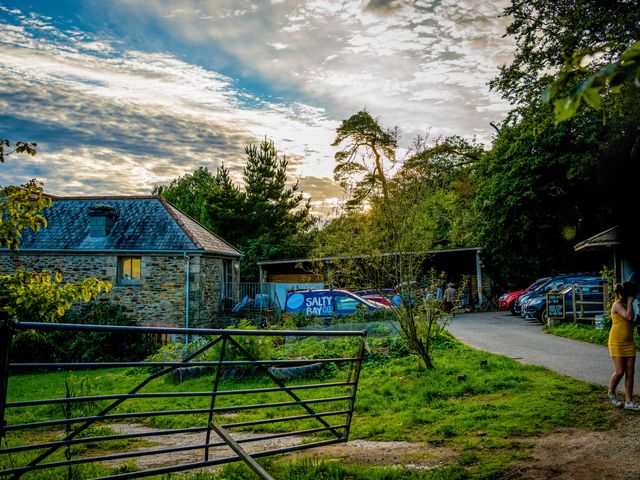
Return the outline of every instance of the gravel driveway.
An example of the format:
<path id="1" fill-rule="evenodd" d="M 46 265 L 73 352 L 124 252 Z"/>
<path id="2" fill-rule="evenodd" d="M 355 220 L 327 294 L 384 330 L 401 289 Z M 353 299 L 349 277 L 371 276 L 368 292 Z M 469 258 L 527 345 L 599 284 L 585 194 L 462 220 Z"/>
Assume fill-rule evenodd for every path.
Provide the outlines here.
<path id="1" fill-rule="evenodd" d="M 594 384 L 608 385 L 613 368 L 607 347 L 555 336 L 545 333 L 537 321 L 525 320 L 518 316 L 512 316 L 507 312 L 457 314 L 448 328 L 449 332 L 462 342 L 474 348 L 510 357 L 522 363 L 540 365 L 560 373 Z M 636 366 L 634 392 L 640 391 L 640 364 Z M 623 387 L 622 383 L 618 389 L 621 393 Z"/>

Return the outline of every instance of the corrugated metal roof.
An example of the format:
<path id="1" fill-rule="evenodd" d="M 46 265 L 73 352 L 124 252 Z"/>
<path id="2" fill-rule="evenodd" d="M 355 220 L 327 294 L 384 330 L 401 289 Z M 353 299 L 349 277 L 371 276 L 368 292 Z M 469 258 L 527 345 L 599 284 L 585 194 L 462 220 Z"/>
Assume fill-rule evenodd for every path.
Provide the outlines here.
<path id="1" fill-rule="evenodd" d="M 325 262 L 337 260 L 356 259 L 378 257 L 383 257 L 397 255 L 399 253 L 381 253 L 379 254 L 345 256 L 338 256 L 314 258 L 295 259 L 275 260 L 270 260 L 257 262 L 257 265 L 262 266 L 281 264 L 291 264 L 307 262 Z M 401 252 L 405 255 L 430 255 L 446 253 L 478 252 L 482 252 L 482 247 L 460 247 L 462 248 L 457 248 L 434 250 Z"/>
<path id="2" fill-rule="evenodd" d="M 591 250 L 595 250 L 612 247 L 620 244 L 620 239 L 617 225 L 611 228 L 595 235 L 573 246 L 575 251 Z"/>
<path id="3" fill-rule="evenodd" d="M 43 214 L 47 220 L 48 226 L 36 232 L 24 230 L 20 250 L 67 250 L 80 251 L 125 250 L 132 251 L 177 250 L 202 250 L 206 252 L 234 256 L 242 256 L 235 248 L 170 204 L 163 199 L 154 196 L 134 197 L 52 197 L 52 206 L 44 210 Z M 91 237 L 89 233 L 89 208 L 104 205 L 114 208 L 116 219 L 108 235 L 103 237 Z"/>

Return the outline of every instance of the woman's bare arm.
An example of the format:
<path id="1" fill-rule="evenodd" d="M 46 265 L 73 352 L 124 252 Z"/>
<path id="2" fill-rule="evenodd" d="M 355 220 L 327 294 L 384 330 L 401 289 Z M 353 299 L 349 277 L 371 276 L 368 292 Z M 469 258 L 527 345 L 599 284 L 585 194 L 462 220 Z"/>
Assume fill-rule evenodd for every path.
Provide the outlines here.
<path id="1" fill-rule="evenodd" d="M 630 321 L 632 316 L 633 310 L 632 303 L 633 299 L 630 297 L 628 297 L 626 303 L 626 307 L 619 301 L 615 302 L 613 308 L 615 312 L 622 316 L 625 320 Z"/>

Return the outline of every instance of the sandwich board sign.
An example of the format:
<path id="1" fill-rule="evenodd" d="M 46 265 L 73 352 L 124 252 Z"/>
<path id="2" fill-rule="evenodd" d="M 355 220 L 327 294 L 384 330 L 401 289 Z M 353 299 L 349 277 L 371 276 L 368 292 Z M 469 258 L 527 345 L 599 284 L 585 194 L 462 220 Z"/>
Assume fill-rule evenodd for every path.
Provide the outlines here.
<path id="1" fill-rule="evenodd" d="M 565 318 L 565 298 L 564 294 L 560 293 L 547 293 L 547 314 L 549 319 L 559 319 L 561 320 Z"/>

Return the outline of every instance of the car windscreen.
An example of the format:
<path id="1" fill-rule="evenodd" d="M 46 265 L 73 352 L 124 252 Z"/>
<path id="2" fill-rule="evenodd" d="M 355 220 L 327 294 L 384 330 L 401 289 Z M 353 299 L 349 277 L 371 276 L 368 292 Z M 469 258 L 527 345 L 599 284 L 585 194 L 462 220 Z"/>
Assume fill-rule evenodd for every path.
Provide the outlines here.
<path id="1" fill-rule="evenodd" d="M 593 284 L 596 282 L 581 282 L 570 285 L 567 285 L 563 288 L 562 293 L 566 294 L 570 292 L 574 288 L 574 284 L 583 294 L 595 294 L 593 293 L 602 294 L 603 292 L 603 286 L 599 284 Z"/>
<path id="2" fill-rule="evenodd" d="M 537 280 L 526 289 L 528 291 L 533 291 L 537 289 L 541 286 L 546 283 L 551 279 L 547 278 L 543 278 Z"/>
<path id="3" fill-rule="evenodd" d="M 550 278 L 539 284 L 536 288 L 532 289 L 532 292 L 538 292 L 545 291 L 548 285 L 549 285 L 554 282 L 554 278 Z"/>

